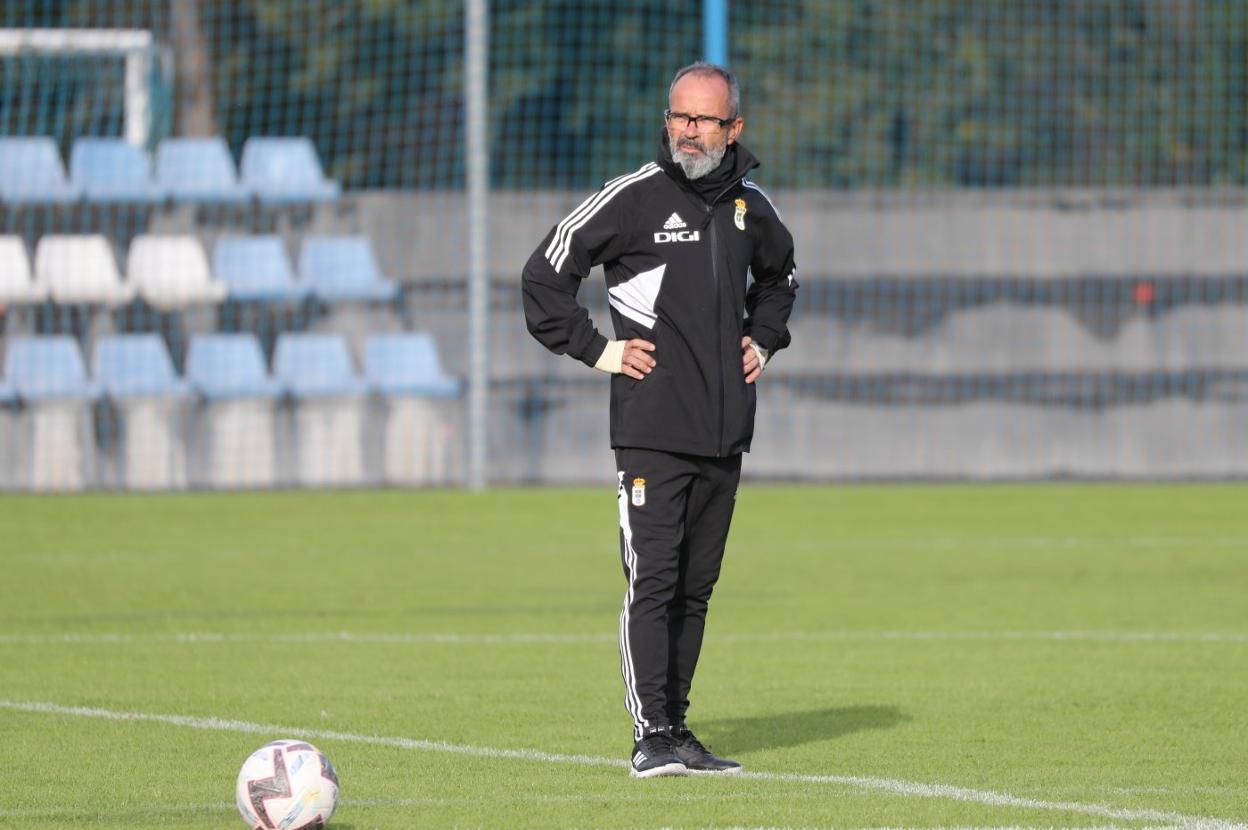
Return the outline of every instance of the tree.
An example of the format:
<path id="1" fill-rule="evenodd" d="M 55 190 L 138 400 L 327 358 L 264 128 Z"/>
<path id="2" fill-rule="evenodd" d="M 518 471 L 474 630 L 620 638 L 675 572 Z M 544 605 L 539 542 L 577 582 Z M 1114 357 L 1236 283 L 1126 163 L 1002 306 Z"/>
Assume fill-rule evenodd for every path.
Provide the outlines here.
<path id="1" fill-rule="evenodd" d="M 199 0 L 171 0 L 171 18 L 176 66 L 176 133 L 185 136 L 213 136 L 219 133 L 213 107 L 209 49 L 200 20 Z"/>

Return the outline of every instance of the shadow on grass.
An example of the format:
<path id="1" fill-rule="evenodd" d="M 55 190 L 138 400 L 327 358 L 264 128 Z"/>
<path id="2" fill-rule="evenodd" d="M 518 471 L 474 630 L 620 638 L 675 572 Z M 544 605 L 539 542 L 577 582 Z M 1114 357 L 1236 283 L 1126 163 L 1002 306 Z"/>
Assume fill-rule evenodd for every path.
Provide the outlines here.
<path id="1" fill-rule="evenodd" d="M 861 706 L 837 707 L 776 713 L 751 717 L 720 719 L 691 724 L 706 743 L 725 752 L 744 752 L 794 746 L 838 738 L 856 732 L 872 729 L 888 729 L 911 720 L 897 706 Z"/>

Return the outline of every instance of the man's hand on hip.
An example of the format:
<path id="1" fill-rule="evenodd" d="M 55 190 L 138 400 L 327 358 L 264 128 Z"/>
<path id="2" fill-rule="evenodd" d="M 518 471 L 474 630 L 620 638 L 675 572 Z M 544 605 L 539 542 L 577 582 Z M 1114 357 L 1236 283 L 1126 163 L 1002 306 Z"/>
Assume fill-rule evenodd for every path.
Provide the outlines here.
<path id="1" fill-rule="evenodd" d="M 657 364 L 655 360 L 649 353 L 655 350 L 655 344 L 642 339 L 631 339 L 626 341 L 609 341 L 606 348 L 596 363 L 595 368 L 608 373 L 622 373 L 637 380 L 643 380 Z"/>
<path id="2" fill-rule="evenodd" d="M 767 351 L 753 341 L 747 336 L 742 338 L 743 368 L 746 383 L 753 383 L 761 374 L 769 357 Z"/>

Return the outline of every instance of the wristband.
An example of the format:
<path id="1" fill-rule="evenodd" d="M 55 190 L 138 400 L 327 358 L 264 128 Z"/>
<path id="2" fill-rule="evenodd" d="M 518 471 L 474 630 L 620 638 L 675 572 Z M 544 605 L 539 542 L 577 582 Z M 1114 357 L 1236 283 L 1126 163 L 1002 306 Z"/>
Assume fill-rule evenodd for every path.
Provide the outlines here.
<path id="1" fill-rule="evenodd" d="M 759 368 L 760 372 L 764 369 L 769 356 L 768 351 L 753 341 L 751 340 L 749 346 L 753 349 L 757 356 L 759 361 Z"/>
<path id="2" fill-rule="evenodd" d="M 595 364 L 593 368 L 610 374 L 621 373 L 625 342 L 621 340 L 610 340 Z"/>

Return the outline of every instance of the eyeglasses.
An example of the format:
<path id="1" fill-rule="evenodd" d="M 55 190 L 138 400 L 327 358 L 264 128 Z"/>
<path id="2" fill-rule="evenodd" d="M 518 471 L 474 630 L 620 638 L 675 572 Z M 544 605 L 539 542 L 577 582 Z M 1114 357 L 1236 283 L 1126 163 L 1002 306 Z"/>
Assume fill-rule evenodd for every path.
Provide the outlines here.
<path id="1" fill-rule="evenodd" d="M 693 115 L 665 110 L 663 114 L 667 128 L 683 132 L 692 123 L 699 132 L 716 132 L 732 124 L 737 118 L 729 118 L 723 119 L 708 115 Z"/>

